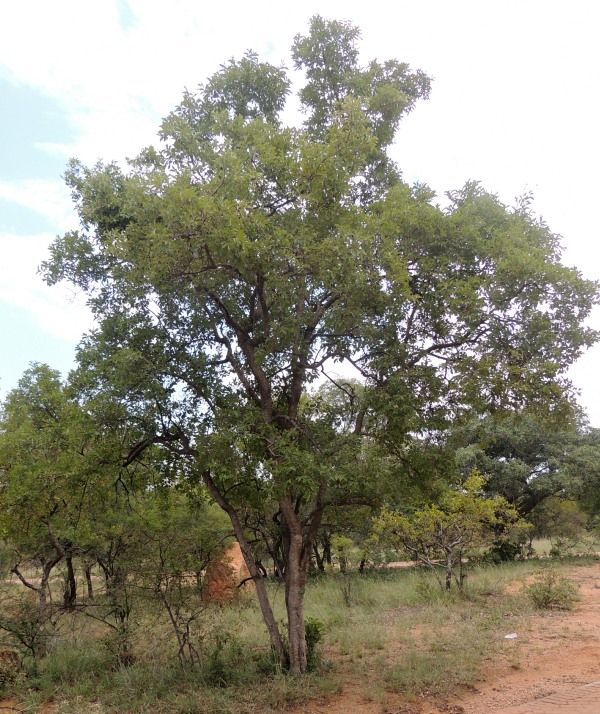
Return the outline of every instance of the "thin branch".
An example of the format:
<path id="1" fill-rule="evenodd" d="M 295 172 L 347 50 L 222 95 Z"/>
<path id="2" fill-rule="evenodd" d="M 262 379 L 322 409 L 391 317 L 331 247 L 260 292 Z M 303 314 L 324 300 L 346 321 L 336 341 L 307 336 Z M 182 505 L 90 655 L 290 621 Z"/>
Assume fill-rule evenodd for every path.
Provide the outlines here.
<path id="1" fill-rule="evenodd" d="M 41 592 L 39 588 L 33 585 L 26 580 L 19 570 L 17 564 L 9 571 L 16 575 L 23 585 L 37 593 Z"/>

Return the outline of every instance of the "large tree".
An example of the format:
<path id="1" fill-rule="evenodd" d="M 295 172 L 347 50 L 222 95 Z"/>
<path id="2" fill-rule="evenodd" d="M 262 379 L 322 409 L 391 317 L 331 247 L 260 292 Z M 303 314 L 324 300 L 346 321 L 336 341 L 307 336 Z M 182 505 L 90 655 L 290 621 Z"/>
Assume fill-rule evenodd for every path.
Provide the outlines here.
<path id="1" fill-rule="evenodd" d="M 454 431 L 449 441 L 455 449 L 457 467 L 465 475 L 476 467 L 486 478 L 486 493 L 501 495 L 517 508 L 520 514 L 526 517 L 547 499 L 556 496 L 572 499 L 582 499 L 587 502 L 596 488 L 600 466 L 599 436 L 597 430 L 589 429 L 581 417 L 550 424 L 536 414 L 512 412 L 474 419 Z"/>
<path id="2" fill-rule="evenodd" d="M 134 459 L 152 442 L 186 463 L 188 480 L 202 479 L 217 503 L 228 513 L 256 588 L 273 648 L 294 673 L 306 670 L 303 599 L 308 567 L 321 520 L 332 493 L 344 492 L 351 503 L 353 490 L 401 460 L 406 441 L 441 429 L 460 414 L 530 401 L 549 404 L 562 392 L 561 373 L 595 337 L 582 325 L 596 296 L 595 286 L 561 264 L 558 238 L 522 204 L 511 210 L 474 183 L 452 194 L 447 212 L 432 204 L 432 193 L 424 187 L 408 187 L 387 154 L 401 119 L 429 92 L 429 78 L 396 60 L 359 64 L 356 27 L 314 17 L 307 37 L 297 36 L 291 49 L 295 67 L 306 77 L 298 96 L 306 119 L 300 126 L 284 126 L 281 118 L 291 86 L 284 70 L 259 61 L 252 52 L 225 65 L 195 93 L 189 93 L 161 126 L 162 148 L 144 150 L 126 172 L 113 163 L 87 168 L 73 161 L 66 175 L 81 217 L 81 229 L 55 241 L 44 272 L 49 283 L 67 279 L 86 291 L 100 327 L 83 342 L 78 358 L 90 392 L 102 390 L 128 407 L 130 419 L 147 433 L 124 458 Z M 248 505 L 272 507 L 283 545 L 289 642 L 284 645 L 240 515 Z M 352 424 L 329 429 L 318 414 L 303 407 L 303 394 L 324 374 L 351 404 Z M 361 392 L 345 389 L 337 375 L 346 368 L 365 383 Z"/>

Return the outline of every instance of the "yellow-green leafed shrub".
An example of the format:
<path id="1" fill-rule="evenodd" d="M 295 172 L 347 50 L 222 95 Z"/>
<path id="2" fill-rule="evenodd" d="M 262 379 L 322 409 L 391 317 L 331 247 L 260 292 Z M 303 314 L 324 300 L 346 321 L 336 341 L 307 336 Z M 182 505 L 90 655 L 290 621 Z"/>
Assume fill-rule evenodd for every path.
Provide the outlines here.
<path id="1" fill-rule="evenodd" d="M 537 580 L 525 589 L 526 594 L 537 608 L 542 609 L 556 609 L 567 610 L 572 609 L 575 601 L 579 598 L 578 591 L 578 586 L 572 581 L 565 577 L 560 575 L 554 571 L 549 571 L 539 576 Z"/>

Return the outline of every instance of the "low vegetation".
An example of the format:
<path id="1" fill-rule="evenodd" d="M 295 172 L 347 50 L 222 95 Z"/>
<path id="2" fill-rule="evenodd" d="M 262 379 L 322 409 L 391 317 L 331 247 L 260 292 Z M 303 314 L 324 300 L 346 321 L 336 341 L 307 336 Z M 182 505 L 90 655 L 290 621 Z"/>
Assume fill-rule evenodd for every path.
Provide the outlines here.
<path id="1" fill-rule="evenodd" d="M 444 696 L 476 683 L 507 630 L 517 629 L 521 617 L 531 615 L 539 604 L 530 598 L 536 586 L 529 586 L 526 594 L 505 591 L 506 582 L 529 579 L 541 566 L 538 560 L 474 569 L 461 591 L 444 592 L 426 568 L 410 567 L 369 570 L 364 573 L 332 571 L 312 577 L 308 582 L 307 637 L 311 671 L 299 678 L 280 671 L 278 661 L 265 646 L 264 627 L 253 593 L 243 592 L 232 602 L 206 604 L 193 643 L 199 658 L 182 666 L 165 610 L 145 598 L 133 604 L 131 622 L 131 660 L 124 664 L 114 657 L 113 633 L 83 610 L 66 611 L 58 620 L 45 658 L 38 660 L 24 654 L 22 668 L 8 668 L 2 683 L 4 694 L 14 696 L 34 707 L 51 701 L 59 714 L 78 713 L 95 702 L 96 712 L 174 714 L 277 712 L 315 697 L 338 694 L 346 683 L 365 682 L 360 692 L 365 699 L 384 701 L 387 696 L 399 694 L 408 701 L 423 695 Z M 566 578 L 552 569 L 539 582 L 552 592 L 560 591 L 563 605 L 574 588 Z M 285 617 L 284 588 L 272 581 L 270 591 L 277 618 Z M 18 644 L 5 629 L 2 646 Z M 7 584 L 16 597 L 22 586 Z M 58 589 L 63 583 L 57 578 L 52 585 Z"/>
<path id="2" fill-rule="evenodd" d="M 567 578 L 553 570 L 549 570 L 539 575 L 535 582 L 528 586 L 526 593 L 535 606 L 540 609 L 548 609 L 571 610 L 578 597 L 578 590 L 575 584 Z"/>

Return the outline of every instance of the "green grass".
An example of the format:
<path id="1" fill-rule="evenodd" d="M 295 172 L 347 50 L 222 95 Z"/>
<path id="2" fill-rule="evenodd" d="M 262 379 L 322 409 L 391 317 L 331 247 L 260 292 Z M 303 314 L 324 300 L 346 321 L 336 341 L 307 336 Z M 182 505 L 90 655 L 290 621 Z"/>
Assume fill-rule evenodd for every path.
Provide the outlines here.
<path id="1" fill-rule="evenodd" d="M 57 714 L 73 714 L 93 707 L 94 714 L 185 714 L 278 712 L 315 697 L 338 692 L 342 681 L 369 681 L 364 697 L 384 704 L 389 696 L 445 695 L 477 681 L 487 658 L 491 657 L 501 641 L 500 634 L 518 628 L 519 619 L 534 609 L 525 595 L 507 595 L 503 586 L 514 579 L 524 579 L 539 569 L 539 562 L 523 562 L 472 571 L 462 593 L 440 591 L 432 575 L 422 568 L 383 569 L 363 575 L 332 573 L 309 580 L 306 592 L 306 616 L 324 623 L 320 670 L 297 679 L 279 672 L 269 653 L 266 632 L 254 596 L 248 592 L 237 603 L 209 606 L 201 616 L 196 643 L 201 663 L 185 671 L 177 663 L 176 648 L 167 619 L 160 609 L 141 602 L 132 624 L 135 664 L 118 668 L 103 642 L 106 632 L 101 625 L 76 612 L 62 620 L 54 648 L 21 687 L 21 698 L 33 708 L 46 700 L 55 702 Z M 285 612 L 283 586 L 273 583 L 270 589 L 277 619 L 283 621 Z"/>
<path id="2" fill-rule="evenodd" d="M 582 533 L 581 540 L 577 541 L 570 540 L 565 543 L 560 541 L 560 539 L 553 541 L 548 538 L 534 540 L 532 544 L 535 556 L 540 557 L 562 557 L 586 555 L 593 554 L 600 550 L 600 542 L 595 534 L 588 534 Z"/>
<path id="3" fill-rule="evenodd" d="M 389 667 L 385 675 L 385 680 L 392 691 L 401 693 L 410 698 L 425 694 L 438 696 L 454 692 L 460 687 L 471 685 L 477 681 L 486 652 L 480 647 L 473 647 L 474 638 L 468 637 L 463 641 L 455 642 L 451 639 L 441 638 L 424 650 L 413 648 L 409 649 L 400 662 Z"/>

